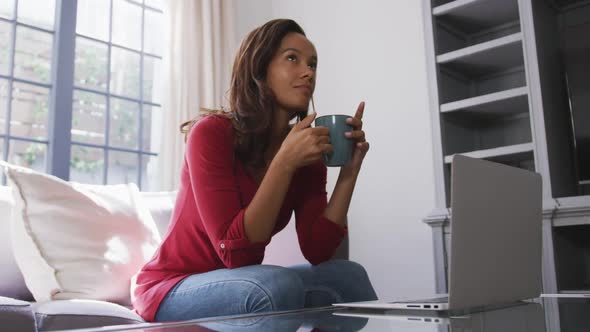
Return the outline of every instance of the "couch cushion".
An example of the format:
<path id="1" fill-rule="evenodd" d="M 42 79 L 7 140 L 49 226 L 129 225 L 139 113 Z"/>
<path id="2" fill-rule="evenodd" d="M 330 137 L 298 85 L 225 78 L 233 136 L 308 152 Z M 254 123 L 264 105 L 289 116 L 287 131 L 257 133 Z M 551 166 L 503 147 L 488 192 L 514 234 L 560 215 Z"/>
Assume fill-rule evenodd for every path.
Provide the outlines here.
<path id="1" fill-rule="evenodd" d="M 167 231 L 173 210 L 177 193 L 176 191 L 165 191 L 163 192 L 141 192 L 140 194 L 145 205 L 148 208 L 162 238 L 164 237 Z"/>
<path id="2" fill-rule="evenodd" d="M 147 208 L 143 205 L 136 185 L 85 185 L 63 181 L 59 178 L 0 161 L 6 172 L 9 184 L 13 187 L 15 204 L 12 220 L 12 234 L 14 255 L 30 291 L 38 302 L 53 300 L 82 299 L 104 300 L 126 305 L 130 303 L 130 279 L 152 255 L 160 241 L 160 236 Z"/>
<path id="3" fill-rule="evenodd" d="M 135 324 L 144 322 L 138 314 L 122 306 L 107 302 L 88 300 L 59 300 L 32 304 L 39 331 L 49 331 L 69 329 L 88 328 L 114 325 Z"/>
<path id="4" fill-rule="evenodd" d="M 0 297 L 0 316 L 1 330 L 8 332 L 29 332 L 27 331 L 36 332 L 36 327 L 35 320 L 29 303 L 22 301 L 4 297 Z"/>
<path id="5" fill-rule="evenodd" d="M 11 210 L 14 204 L 11 188 L 7 186 L 0 186 L 0 271 L 2 271 L 0 279 L 0 296 L 3 296 L 28 301 L 32 300 L 33 298 L 25 283 L 21 272 L 18 267 L 14 258 L 11 240 L 11 228 L 10 226 Z"/>

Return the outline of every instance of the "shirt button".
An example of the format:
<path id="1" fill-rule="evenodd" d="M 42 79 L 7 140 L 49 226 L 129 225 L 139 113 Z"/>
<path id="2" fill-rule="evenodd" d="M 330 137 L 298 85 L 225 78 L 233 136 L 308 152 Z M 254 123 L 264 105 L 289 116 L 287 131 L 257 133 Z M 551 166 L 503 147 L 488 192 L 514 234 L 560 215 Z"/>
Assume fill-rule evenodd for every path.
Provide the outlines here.
<path id="1" fill-rule="evenodd" d="M 221 249 L 225 249 L 225 244 L 223 243 L 221 243 L 220 246 Z"/>

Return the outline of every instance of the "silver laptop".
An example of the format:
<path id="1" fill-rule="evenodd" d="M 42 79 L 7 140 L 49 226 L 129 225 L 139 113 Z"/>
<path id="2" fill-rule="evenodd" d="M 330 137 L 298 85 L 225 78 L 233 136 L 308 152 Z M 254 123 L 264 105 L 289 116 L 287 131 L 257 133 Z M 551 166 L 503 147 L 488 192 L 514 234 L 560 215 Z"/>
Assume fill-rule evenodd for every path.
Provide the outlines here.
<path id="1" fill-rule="evenodd" d="M 424 311 L 410 313 L 406 311 L 382 310 L 376 311 L 368 309 L 364 310 L 360 309 L 336 311 L 332 314 L 336 316 L 353 317 L 370 320 L 362 332 L 380 331 L 399 331 L 404 330 L 413 325 L 423 325 L 422 330 L 453 332 L 461 331 L 480 332 L 535 332 L 546 331 L 544 307 L 538 303 L 530 303 L 526 304 L 518 304 L 494 310 L 478 311 L 471 314 L 446 317 L 442 315 L 435 316 L 438 312 Z M 426 327 L 437 325 L 435 329 Z M 389 320 L 394 322 L 388 324 Z"/>
<path id="2" fill-rule="evenodd" d="M 395 301 L 387 302 L 381 300 L 362 302 L 333 304 L 338 306 L 365 308 L 431 310 L 441 311 L 491 307 L 515 302 L 540 296 L 542 286 L 541 267 L 542 243 L 542 180 L 539 174 L 518 168 L 479 159 L 457 155 L 453 158 L 451 180 L 451 239 L 448 295 L 440 296 L 429 299 Z"/>

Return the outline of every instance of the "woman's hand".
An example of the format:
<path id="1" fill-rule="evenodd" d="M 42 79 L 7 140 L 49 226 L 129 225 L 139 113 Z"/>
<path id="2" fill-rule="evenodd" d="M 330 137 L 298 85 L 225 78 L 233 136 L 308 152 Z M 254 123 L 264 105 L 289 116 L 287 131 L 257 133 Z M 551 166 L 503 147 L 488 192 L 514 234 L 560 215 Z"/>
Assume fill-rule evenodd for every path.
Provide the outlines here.
<path id="1" fill-rule="evenodd" d="M 316 113 L 312 113 L 298 123 L 294 125 L 290 132 L 284 140 L 277 154 L 277 156 L 289 170 L 293 172 L 299 168 L 316 162 L 322 159 L 323 154 L 332 152 L 332 146 L 330 140 L 328 128 L 322 127 L 311 128 L 310 126 L 316 116 Z"/>
<path id="2" fill-rule="evenodd" d="M 365 105 L 364 101 L 359 104 L 355 116 L 347 119 L 347 124 L 351 125 L 354 129 L 352 131 L 345 134 L 347 138 L 356 140 L 356 142 L 351 160 L 351 161 L 341 168 L 345 170 L 352 171 L 355 175 L 359 172 L 363 161 L 369 149 L 369 142 L 366 141 L 365 133 L 362 129 L 363 125 L 362 119 Z"/>

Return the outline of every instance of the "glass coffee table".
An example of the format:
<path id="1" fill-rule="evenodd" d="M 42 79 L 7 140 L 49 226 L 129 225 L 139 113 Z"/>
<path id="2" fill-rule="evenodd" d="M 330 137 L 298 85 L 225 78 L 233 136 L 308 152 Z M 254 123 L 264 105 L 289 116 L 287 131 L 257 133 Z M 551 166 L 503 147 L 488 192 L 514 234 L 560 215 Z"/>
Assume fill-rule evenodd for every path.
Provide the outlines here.
<path id="1" fill-rule="evenodd" d="M 105 332 L 128 331 L 173 332 L 198 332 L 219 331 L 252 332 L 279 331 L 353 331 L 376 332 L 385 331 L 484 332 L 498 331 L 507 332 L 567 332 L 590 331 L 590 298 L 543 298 L 531 302 L 515 304 L 510 306 L 452 316 L 414 311 L 350 309 L 337 307 L 327 307 L 281 312 L 219 317 L 187 321 L 147 324 L 123 325 L 89 329 L 70 330 L 70 332 Z"/>

